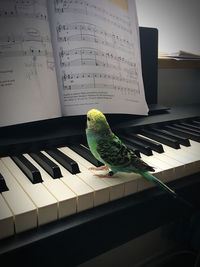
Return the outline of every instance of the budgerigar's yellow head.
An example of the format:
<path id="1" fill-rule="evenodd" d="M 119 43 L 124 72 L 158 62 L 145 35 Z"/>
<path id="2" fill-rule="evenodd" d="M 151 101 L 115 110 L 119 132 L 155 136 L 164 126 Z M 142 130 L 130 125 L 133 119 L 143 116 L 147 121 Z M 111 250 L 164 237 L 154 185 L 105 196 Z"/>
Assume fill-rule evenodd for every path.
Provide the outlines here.
<path id="1" fill-rule="evenodd" d="M 96 109 L 92 109 L 88 111 L 87 116 L 87 125 L 88 129 L 92 130 L 93 131 L 98 133 L 99 132 L 103 132 L 110 131 L 110 128 L 105 116 L 103 113 Z"/>

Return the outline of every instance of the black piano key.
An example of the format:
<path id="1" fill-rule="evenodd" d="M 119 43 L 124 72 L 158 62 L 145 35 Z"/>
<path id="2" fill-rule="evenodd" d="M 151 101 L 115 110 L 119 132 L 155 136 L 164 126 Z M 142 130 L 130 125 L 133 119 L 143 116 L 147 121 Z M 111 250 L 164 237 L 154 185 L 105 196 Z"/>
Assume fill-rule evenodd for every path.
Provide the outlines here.
<path id="1" fill-rule="evenodd" d="M 11 156 L 12 159 L 17 165 L 24 173 L 29 179 L 33 184 L 34 184 L 38 183 L 43 182 L 41 175 L 38 169 L 29 161 L 24 156 L 20 154 L 20 155 Z"/>
<path id="2" fill-rule="evenodd" d="M 153 150 L 159 153 L 163 153 L 164 152 L 163 147 L 162 145 L 152 140 L 146 139 L 145 137 L 139 136 L 135 134 L 131 134 L 129 135 L 133 136 L 134 140 L 138 140 L 147 145 Z"/>
<path id="3" fill-rule="evenodd" d="M 139 149 L 138 149 L 135 147 L 131 145 L 129 145 L 129 144 L 124 142 L 125 146 L 126 145 L 128 149 L 133 150 L 133 151 L 136 155 L 137 157 L 141 158 L 140 152 Z"/>
<path id="4" fill-rule="evenodd" d="M 152 130 L 148 130 L 145 129 L 141 130 L 141 134 L 150 138 L 157 141 L 162 143 L 173 148 L 177 149 L 181 148 L 180 147 L 179 143 L 175 139 L 165 136 L 162 135 Z"/>
<path id="5" fill-rule="evenodd" d="M 83 145 L 77 144 L 72 144 L 68 145 L 70 149 L 71 149 L 87 160 L 91 163 L 97 167 L 104 165 L 94 157 L 89 148 Z"/>
<path id="6" fill-rule="evenodd" d="M 7 186 L 4 178 L 2 174 L 0 172 L 0 193 L 4 192 L 9 190 Z"/>
<path id="7" fill-rule="evenodd" d="M 169 130 L 169 131 L 182 136 L 198 142 L 200 142 L 200 136 L 197 134 L 192 133 L 186 130 L 181 129 L 177 127 L 169 125 L 170 126 L 165 126 L 164 128 L 168 130 Z"/>
<path id="8" fill-rule="evenodd" d="M 77 163 L 72 159 L 59 150 L 55 148 L 56 149 L 46 150 L 47 153 L 59 163 L 71 173 L 73 174 L 80 173 L 79 167 Z"/>
<path id="9" fill-rule="evenodd" d="M 191 121 L 197 125 L 200 125 L 200 121 L 194 120 Z"/>
<path id="10" fill-rule="evenodd" d="M 179 128 L 190 132 L 198 135 L 199 134 L 200 136 L 200 130 L 195 130 L 190 127 L 185 126 L 180 124 L 173 124 L 172 126 L 178 127 Z"/>
<path id="11" fill-rule="evenodd" d="M 29 154 L 43 169 L 51 175 L 54 179 L 62 177 L 61 171 L 58 165 L 57 165 L 51 160 L 42 153 L 40 152 L 36 152 L 38 153 L 29 153 Z"/>
<path id="12" fill-rule="evenodd" d="M 146 145 L 141 143 L 141 142 L 133 140 L 133 138 L 127 134 L 120 134 L 120 136 L 118 136 L 122 139 L 123 143 L 125 140 L 125 142 L 129 142 L 130 145 L 132 145 L 142 153 L 148 156 L 151 156 L 152 155 L 152 151 L 150 147 Z"/>
<path id="13" fill-rule="evenodd" d="M 200 126 L 195 125 L 191 123 L 181 123 L 181 125 L 189 127 L 191 127 L 191 129 L 198 130 L 200 130 Z"/>
<path id="14" fill-rule="evenodd" d="M 190 146 L 190 142 L 188 138 L 183 137 L 176 134 L 172 133 L 169 131 L 162 129 L 153 128 L 155 129 L 153 130 L 163 135 L 174 139 L 177 140 L 179 144 L 186 146 Z"/>

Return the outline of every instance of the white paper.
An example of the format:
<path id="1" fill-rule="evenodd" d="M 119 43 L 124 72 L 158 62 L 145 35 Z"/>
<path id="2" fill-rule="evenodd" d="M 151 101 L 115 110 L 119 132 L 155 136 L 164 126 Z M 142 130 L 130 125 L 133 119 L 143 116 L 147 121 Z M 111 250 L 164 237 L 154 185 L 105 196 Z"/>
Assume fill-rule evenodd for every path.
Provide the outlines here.
<path id="1" fill-rule="evenodd" d="M 57 117 L 61 115 L 56 78 L 48 20 L 46 2 L 38 0 L 22 1 L 2 0 L 0 7 L 0 126 L 15 124 L 24 122 Z"/>
<path id="2" fill-rule="evenodd" d="M 128 1 L 89 0 L 85 1 L 79 0 L 73 1 L 59 0 L 48 1 L 49 14 L 51 26 L 52 40 L 57 71 L 57 78 L 63 115 L 73 115 L 86 114 L 89 109 L 94 108 L 100 109 L 103 113 L 117 113 L 138 114 L 147 115 L 148 109 L 145 99 L 141 68 L 138 26 L 135 3 L 134 1 Z M 125 7 L 126 1 L 128 4 L 128 11 Z"/>
<path id="3" fill-rule="evenodd" d="M 200 55 L 192 53 L 187 51 L 179 50 L 179 51 L 167 53 L 163 52 L 159 52 L 159 56 L 162 57 L 166 57 L 173 58 L 178 60 L 182 60 L 183 58 L 183 60 L 187 59 L 189 60 L 193 60 L 197 59 L 198 60 L 200 59 Z"/>

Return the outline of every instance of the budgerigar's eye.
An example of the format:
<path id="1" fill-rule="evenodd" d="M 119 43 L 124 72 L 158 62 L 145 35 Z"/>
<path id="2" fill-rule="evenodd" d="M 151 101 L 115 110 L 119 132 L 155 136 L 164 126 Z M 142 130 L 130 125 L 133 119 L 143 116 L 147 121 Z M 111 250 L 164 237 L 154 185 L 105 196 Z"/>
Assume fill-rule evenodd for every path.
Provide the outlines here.
<path id="1" fill-rule="evenodd" d="M 90 118 L 88 116 L 87 120 L 90 121 Z"/>

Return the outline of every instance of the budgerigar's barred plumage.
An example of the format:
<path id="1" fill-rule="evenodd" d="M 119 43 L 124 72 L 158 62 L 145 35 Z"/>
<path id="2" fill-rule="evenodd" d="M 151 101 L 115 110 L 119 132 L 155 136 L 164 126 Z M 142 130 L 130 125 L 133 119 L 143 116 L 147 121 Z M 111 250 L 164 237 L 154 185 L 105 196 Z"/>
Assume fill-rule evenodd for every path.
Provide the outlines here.
<path id="1" fill-rule="evenodd" d="M 99 156 L 99 160 L 109 167 L 113 172 L 122 171 L 126 172 L 139 171 L 154 171 L 154 169 L 143 161 L 138 158 L 133 151 L 127 148 L 115 134 L 111 133 L 107 136 L 102 136 L 102 138 L 97 141 L 97 147 L 96 149 Z"/>
<path id="2" fill-rule="evenodd" d="M 154 168 L 146 163 L 135 155 L 134 151 L 127 148 L 125 144 L 112 132 L 104 114 L 99 111 L 95 109 L 91 109 L 87 114 L 87 124 L 86 135 L 89 147 L 93 155 L 108 168 L 109 166 L 110 172 L 106 175 L 96 175 L 102 177 L 108 177 L 113 175 L 118 172 L 137 173 L 141 174 L 142 176 L 151 181 L 160 187 L 174 197 L 179 198 L 176 193 L 153 175 L 149 173 L 149 171 L 153 172 Z"/>

